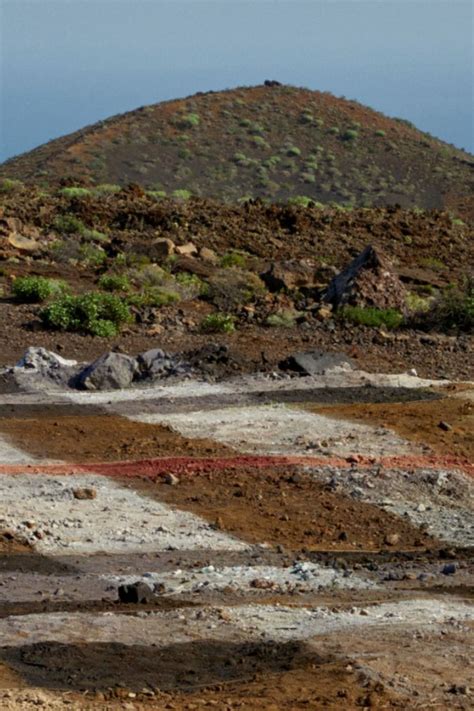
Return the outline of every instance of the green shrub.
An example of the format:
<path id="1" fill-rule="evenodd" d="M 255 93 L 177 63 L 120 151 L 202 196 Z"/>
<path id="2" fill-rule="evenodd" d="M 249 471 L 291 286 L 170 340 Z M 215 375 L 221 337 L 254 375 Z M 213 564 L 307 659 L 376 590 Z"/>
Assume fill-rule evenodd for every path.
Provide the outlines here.
<path id="1" fill-rule="evenodd" d="M 337 312 L 338 316 L 354 324 L 363 325 L 373 327 L 385 327 L 389 329 L 394 329 L 401 325 L 403 318 L 402 314 L 397 309 L 380 309 L 373 307 L 344 306 Z"/>
<path id="2" fill-rule="evenodd" d="M 106 260 L 107 256 L 105 252 L 99 247 L 95 247 L 89 244 L 85 244 L 80 246 L 79 253 L 79 257 L 82 262 L 86 265 L 90 267 L 95 268 L 103 265 Z"/>
<path id="3" fill-rule="evenodd" d="M 170 273 L 158 265 L 146 263 L 141 266 L 132 270 L 130 276 L 134 283 L 140 287 L 151 287 L 169 285 L 174 282 L 173 278 Z"/>
<path id="4" fill-rule="evenodd" d="M 215 314 L 210 314 L 203 319 L 201 323 L 201 330 L 205 333 L 232 333 L 235 329 L 235 320 L 232 315 L 223 313 L 213 313 Z"/>
<path id="5" fill-rule="evenodd" d="M 82 235 L 85 240 L 104 243 L 109 241 L 110 239 L 108 235 L 104 233 L 97 230 L 86 229 Z"/>
<path id="6" fill-rule="evenodd" d="M 220 266 L 224 268 L 229 268 L 234 267 L 244 269 L 247 263 L 247 255 L 239 250 L 232 250 L 223 255 L 220 261 Z"/>
<path id="7" fill-rule="evenodd" d="M 232 160 L 236 163 L 238 164 L 242 164 L 246 163 L 247 159 L 247 157 L 244 153 L 240 152 L 236 152 L 233 156 Z"/>
<path id="8" fill-rule="evenodd" d="M 83 187 L 76 187 L 73 186 L 69 187 L 65 187 L 60 190 L 60 194 L 68 198 L 82 198 L 91 196 L 91 190 Z"/>
<path id="9" fill-rule="evenodd" d="M 104 337 L 116 336 L 121 325 L 131 320 L 131 315 L 127 303 L 116 295 L 97 292 L 89 292 L 78 296 L 64 295 L 53 302 L 40 311 L 40 318 L 47 327 L 57 330 L 76 331 Z"/>
<path id="10" fill-rule="evenodd" d="M 19 188 L 24 184 L 20 181 L 6 178 L 0 181 L 0 193 L 6 193 L 11 192 Z"/>
<path id="11" fill-rule="evenodd" d="M 39 276 L 27 276 L 16 278 L 12 285 L 12 292 L 16 300 L 22 303 L 41 303 L 51 297 L 67 290 L 68 286 L 65 281 L 50 279 Z"/>
<path id="12" fill-rule="evenodd" d="M 384 130 L 380 129 L 375 131 L 375 135 L 380 137 L 384 137 L 386 134 L 386 132 Z"/>
<path id="13" fill-rule="evenodd" d="M 172 193 L 172 197 L 176 199 L 187 200 L 192 196 L 192 194 L 189 190 L 183 189 L 174 189 Z"/>
<path id="14" fill-rule="evenodd" d="M 200 122 L 200 118 L 198 114 L 194 113 L 190 113 L 186 115 L 179 118 L 178 123 L 178 127 L 185 129 L 191 128 L 199 126 Z"/>
<path id="15" fill-rule="evenodd" d="M 301 151 L 298 147 L 294 146 L 289 146 L 286 151 L 286 155 L 291 157 L 296 156 L 294 157 L 299 156 L 301 155 Z"/>
<path id="16" fill-rule="evenodd" d="M 166 198 L 167 194 L 166 191 L 160 190 L 149 190 L 145 192 L 148 196 L 154 199 L 160 200 L 161 199 Z"/>
<path id="17" fill-rule="evenodd" d="M 340 131 L 338 127 L 334 126 L 328 129 L 328 133 L 332 135 L 338 135 Z"/>
<path id="18" fill-rule="evenodd" d="M 431 310 L 426 314 L 426 318 L 428 325 L 445 329 L 455 328 L 463 331 L 472 332 L 474 328 L 474 278 L 466 278 L 461 286 L 453 285 L 445 289 L 433 302 Z"/>
<path id="19" fill-rule="evenodd" d="M 53 226 L 55 230 L 69 234 L 75 233 L 83 235 L 87 229 L 82 221 L 74 215 L 70 214 L 56 216 L 53 222 Z"/>
<path id="20" fill-rule="evenodd" d="M 301 315 L 300 312 L 288 309 L 269 315 L 265 321 L 265 324 L 272 327 L 289 328 L 293 327 L 296 323 L 296 319 Z"/>
<path id="21" fill-rule="evenodd" d="M 194 296 L 207 294 L 209 289 L 207 283 L 205 282 L 196 275 L 188 272 L 181 272 L 176 275 L 175 280 L 181 291 L 186 298 L 190 298 Z"/>
<path id="22" fill-rule="evenodd" d="M 300 195 L 293 197 L 288 200 L 288 204 L 293 205 L 299 205 L 304 207 L 308 207 L 313 201 L 312 198 L 311 198 L 307 196 Z"/>
<path id="23" fill-rule="evenodd" d="M 105 274 L 100 277 L 98 282 L 98 286 L 105 291 L 112 292 L 126 292 L 130 291 L 131 286 L 127 276 L 123 275 L 115 274 Z"/>
<path id="24" fill-rule="evenodd" d="M 128 303 L 139 308 L 147 307 L 156 308 L 178 302 L 181 298 L 179 294 L 175 291 L 170 290 L 163 287 L 148 287 L 142 291 L 129 296 Z"/>
<path id="25" fill-rule="evenodd" d="M 251 139 L 254 144 L 258 147 L 265 148 L 269 148 L 269 145 L 262 136 L 257 135 L 253 135 Z"/>
<path id="26" fill-rule="evenodd" d="M 121 186 L 117 184 L 99 184 L 93 188 L 93 194 L 99 196 L 106 195 L 115 194 L 121 191 Z"/>
<path id="27" fill-rule="evenodd" d="M 355 129 L 347 129 L 342 135 L 341 137 L 343 141 L 349 142 L 353 141 L 357 139 L 359 135 L 357 130 Z"/>

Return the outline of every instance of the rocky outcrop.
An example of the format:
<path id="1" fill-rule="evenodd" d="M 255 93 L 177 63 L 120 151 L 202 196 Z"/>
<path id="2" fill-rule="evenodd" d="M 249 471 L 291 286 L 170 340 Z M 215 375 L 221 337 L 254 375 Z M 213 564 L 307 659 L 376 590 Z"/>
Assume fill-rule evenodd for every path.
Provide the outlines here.
<path id="1" fill-rule="evenodd" d="M 369 245 L 351 262 L 349 266 L 332 279 L 324 295 L 323 299 L 337 307 L 348 305 L 366 307 L 375 307 L 381 309 L 394 308 L 404 313 L 406 309 L 406 302 L 407 294 L 404 286 L 396 274 L 390 261 L 381 251 Z"/>
<path id="2" fill-rule="evenodd" d="M 291 291 L 300 288 L 317 286 L 317 276 L 315 266 L 311 263 L 305 260 L 290 260 L 281 262 L 275 262 L 271 264 L 268 270 L 260 275 L 262 279 L 270 291 L 277 292 L 285 289 Z"/>
<path id="3" fill-rule="evenodd" d="M 178 358 L 169 355 L 159 348 L 155 348 L 141 354 L 137 357 L 137 361 L 139 369 L 139 378 L 146 380 L 154 380 L 175 375 L 182 375 L 190 371 L 189 366 L 182 362 Z"/>
<path id="4" fill-rule="evenodd" d="M 130 386 L 135 376 L 139 371 L 137 359 L 131 357 L 117 352 L 108 352 L 101 356 L 79 373 L 77 380 L 77 385 L 82 388 L 88 390 L 104 390 L 125 388 Z"/>
<path id="5" fill-rule="evenodd" d="M 345 353 L 333 353 L 317 350 L 295 353 L 290 356 L 279 364 L 279 367 L 284 370 L 294 371 L 303 375 L 323 375 L 327 371 L 339 367 L 346 369 L 352 369 L 352 360 Z"/>

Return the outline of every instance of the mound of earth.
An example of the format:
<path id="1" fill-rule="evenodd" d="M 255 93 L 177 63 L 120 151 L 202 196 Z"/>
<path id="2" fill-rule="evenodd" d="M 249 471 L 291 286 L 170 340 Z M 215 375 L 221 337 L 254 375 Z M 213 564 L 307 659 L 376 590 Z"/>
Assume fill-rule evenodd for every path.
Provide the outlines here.
<path id="1" fill-rule="evenodd" d="M 147 106 L 97 123 L 43 145 L 32 151 L 7 161 L 0 167 L 0 177 L 32 182 L 56 184 L 66 177 L 72 183 L 122 185 L 134 181 L 161 194 L 209 196 L 234 201 L 246 196 L 283 200 L 300 195 L 322 203 L 334 202 L 366 206 L 396 204 L 433 208 L 449 207 L 464 214 L 472 214 L 473 159 L 471 155 L 418 130 L 406 120 L 387 117 L 356 102 L 315 91 L 282 85 L 265 85 L 217 92 L 200 93 L 190 97 Z"/>

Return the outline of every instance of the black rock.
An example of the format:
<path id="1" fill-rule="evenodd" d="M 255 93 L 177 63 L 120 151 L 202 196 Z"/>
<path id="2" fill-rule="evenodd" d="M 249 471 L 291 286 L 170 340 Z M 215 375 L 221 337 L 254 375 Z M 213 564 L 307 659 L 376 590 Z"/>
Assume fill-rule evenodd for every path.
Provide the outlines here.
<path id="1" fill-rule="evenodd" d="M 138 604 L 151 602 L 154 597 L 154 593 L 150 587 L 145 583 L 138 581 L 128 585 L 120 585 L 118 588 L 118 594 L 120 602 L 125 603 Z"/>

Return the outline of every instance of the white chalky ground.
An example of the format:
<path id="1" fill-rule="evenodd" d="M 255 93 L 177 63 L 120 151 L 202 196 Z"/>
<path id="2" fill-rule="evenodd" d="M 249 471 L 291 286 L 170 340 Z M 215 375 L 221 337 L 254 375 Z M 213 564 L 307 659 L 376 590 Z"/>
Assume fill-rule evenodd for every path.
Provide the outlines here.
<path id="1" fill-rule="evenodd" d="M 183 609 L 171 611 L 148 612 L 131 615 L 112 613 L 56 613 L 28 614 L 0 619 L 0 636 L 3 646 L 20 646 L 48 641 L 64 643 L 109 643 L 118 640 L 127 645 L 145 645 L 167 646 L 172 639 L 173 644 L 191 642 L 198 637 L 209 640 L 245 640 L 285 642 L 292 640 L 305 640 L 320 635 L 367 628 L 408 627 L 414 630 L 442 625 L 457 627 L 474 622 L 474 607 L 464 602 L 450 599 L 449 601 L 416 599 L 394 603 L 385 603 L 364 608 L 354 607 L 350 611 L 336 612 L 326 607 L 302 608 L 268 605 L 248 605 L 220 608 Z"/>
<path id="2" fill-rule="evenodd" d="M 285 405 L 235 407 L 175 414 L 158 413 L 129 416 L 133 420 L 147 423 L 168 425 L 184 436 L 192 438 L 208 438 L 235 447 L 239 452 L 281 455 L 314 454 L 314 450 L 331 455 L 345 456 L 354 453 L 370 456 L 385 456 L 421 453 L 422 449 L 416 445 L 405 440 L 386 428 L 369 426 L 340 420 L 299 410 Z"/>
<path id="3" fill-rule="evenodd" d="M 246 550 L 248 546 L 235 538 L 215 530 L 207 522 L 191 513 L 172 509 L 166 505 L 140 495 L 132 489 L 122 486 L 107 477 L 88 475 L 52 476 L 23 474 L 25 475 L 0 475 L 0 526 L 11 529 L 32 541 L 39 552 L 51 555 L 70 553 L 92 554 L 99 552 L 115 553 L 119 552 L 204 549 L 238 551 Z M 74 498 L 73 489 L 91 487 L 97 492 L 97 498 L 89 500 L 78 500 Z M 34 534 L 37 529 L 43 536 L 39 541 Z"/>

